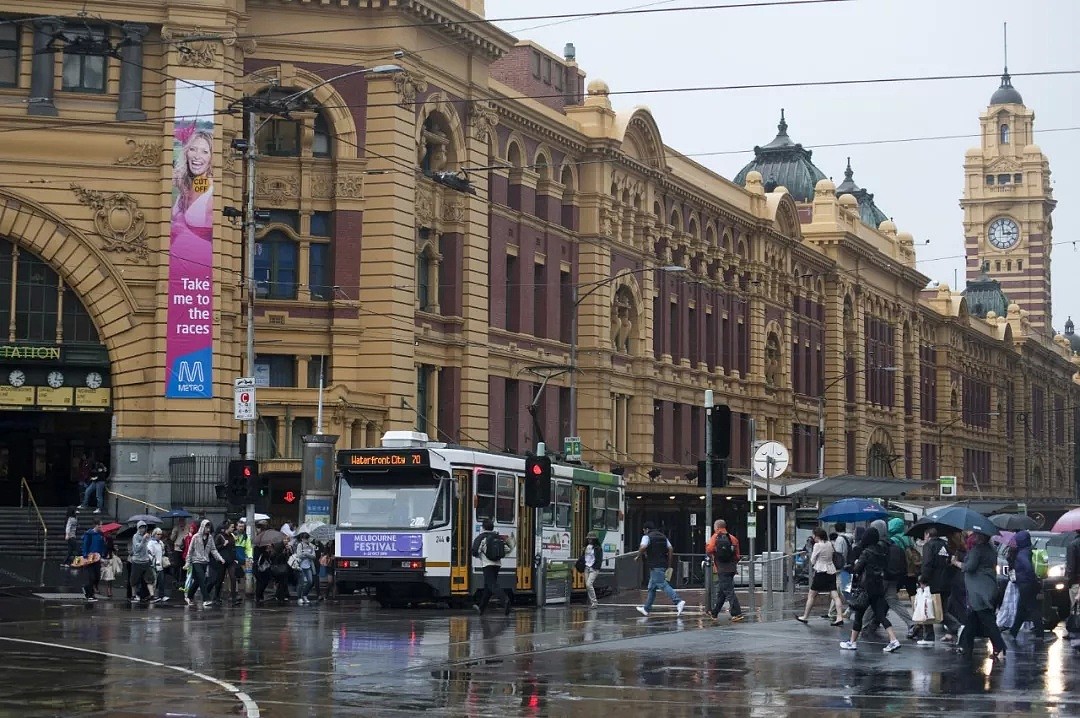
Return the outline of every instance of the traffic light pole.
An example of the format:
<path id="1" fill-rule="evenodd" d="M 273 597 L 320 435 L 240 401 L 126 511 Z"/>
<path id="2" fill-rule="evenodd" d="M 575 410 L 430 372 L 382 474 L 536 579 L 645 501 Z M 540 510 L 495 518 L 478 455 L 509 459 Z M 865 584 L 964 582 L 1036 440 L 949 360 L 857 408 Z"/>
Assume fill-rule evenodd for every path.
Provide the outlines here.
<path id="1" fill-rule="evenodd" d="M 713 450 L 712 431 L 714 399 L 712 390 L 705 390 L 704 405 L 706 417 L 705 478 L 705 537 L 707 543 L 710 538 L 713 528 Z M 710 561 L 706 568 L 705 577 L 705 610 L 711 610 L 712 600 L 713 568 Z"/>
<path id="2" fill-rule="evenodd" d="M 534 511 L 536 558 L 536 584 L 537 609 L 542 608 L 546 603 L 546 579 L 547 567 L 543 556 L 542 521 L 542 508 L 536 507 Z M 543 457 L 546 453 L 546 445 L 540 441 L 537 445 L 537 457 Z"/>
<path id="3" fill-rule="evenodd" d="M 255 363 L 254 359 L 255 343 L 254 307 L 255 291 L 255 259 L 256 231 L 255 222 L 256 116 L 254 111 L 248 108 L 245 114 L 247 128 L 246 173 L 244 274 L 247 293 L 246 320 L 246 360 L 245 372 L 247 377 L 255 377 Z M 254 419 L 246 422 L 245 458 L 251 460 L 255 459 L 256 447 L 256 425 Z M 250 496 L 246 509 L 246 526 L 249 550 L 253 553 L 255 503 Z M 245 573 L 246 593 L 254 593 L 253 555 L 246 557 Z"/>

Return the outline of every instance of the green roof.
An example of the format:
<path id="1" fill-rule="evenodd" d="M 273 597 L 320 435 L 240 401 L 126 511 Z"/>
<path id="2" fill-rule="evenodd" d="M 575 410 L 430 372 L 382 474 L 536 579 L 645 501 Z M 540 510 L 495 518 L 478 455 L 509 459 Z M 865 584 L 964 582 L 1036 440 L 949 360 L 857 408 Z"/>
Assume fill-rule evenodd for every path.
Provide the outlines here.
<path id="1" fill-rule="evenodd" d="M 848 157 L 845 173 L 845 179 L 836 189 L 836 196 L 838 197 L 844 194 L 850 194 L 854 196 L 858 203 L 861 220 L 865 224 L 875 229 L 889 217 L 874 203 L 874 195 L 856 184 L 853 180 L 853 172 L 850 157 Z"/>
<path id="2" fill-rule="evenodd" d="M 812 202 L 816 183 L 827 176 L 811 161 L 812 151 L 791 140 L 787 133 L 788 126 L 782 109 L 776 137 L 765 146 L 754 147 L 755 159 L 740 170 L 734 179 L 735 184 L 744 186 L 748 172 L 756 171 L 761 174 L 766 191 L 772 191 L 778 186 L 786 187 L 792 198 L 798 202 Z"/>
<path id="3" fill-rule="evenodd" d="M 981 318 L 985 318 L 989 312 L 994 311 L 999 317 L 1007 314 L 1009 303 L 1008 298 L 1001 289 L 1001 285 L 997 280 L 993 279 L 984 271 L 976 280 L 968 282 L 963 294 L 967 301 L 969 314 Z"/>

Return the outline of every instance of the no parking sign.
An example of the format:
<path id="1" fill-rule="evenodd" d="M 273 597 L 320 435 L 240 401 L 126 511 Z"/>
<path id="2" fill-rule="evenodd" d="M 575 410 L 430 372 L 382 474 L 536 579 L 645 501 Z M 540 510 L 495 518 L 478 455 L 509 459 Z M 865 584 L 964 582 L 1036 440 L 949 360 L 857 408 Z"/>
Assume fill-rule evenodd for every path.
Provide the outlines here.
<path id="1" fill-rule="evenodd" d="M 255 420 L 256 416 L 255 395 L 255 378 L 238 378 L 234 380 L 234 418 L 243 421 L 248 421 Z"/>

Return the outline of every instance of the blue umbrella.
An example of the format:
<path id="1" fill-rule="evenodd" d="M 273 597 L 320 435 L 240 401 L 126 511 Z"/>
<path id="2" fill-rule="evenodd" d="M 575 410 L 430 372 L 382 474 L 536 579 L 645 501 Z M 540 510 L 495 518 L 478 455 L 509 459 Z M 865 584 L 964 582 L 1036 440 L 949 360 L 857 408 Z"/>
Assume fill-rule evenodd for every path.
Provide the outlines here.
<path id="1" fill-rule="evenodd" d="M 193 515 L 182 508 L 176 508 L 160 514 L 160 518 L 164 519 L 177 518 L 191 518 Z"/>
<path id="2" fill-rule="evenodd" d="M 836 502 L 827 507 L 819 516 L 819 520 L 825 522 L 866 522 L 888 517 L 888 512 L 881 506 L 875 502 L 868 499 L 854 498 L 848 498 Z"/>

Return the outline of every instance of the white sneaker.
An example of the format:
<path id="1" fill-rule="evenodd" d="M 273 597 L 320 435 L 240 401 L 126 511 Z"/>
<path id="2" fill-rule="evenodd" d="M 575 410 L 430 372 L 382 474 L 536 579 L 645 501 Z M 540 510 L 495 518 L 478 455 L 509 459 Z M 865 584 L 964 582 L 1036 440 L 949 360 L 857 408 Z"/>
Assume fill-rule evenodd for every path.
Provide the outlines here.
<path id="1" fill-rule="evenodd" d="M 95 508 L 93 512 L 93 514 L 99 514 L 101 513 L 101 509 L 99 508 Z"/>
<path id="2" fill-rule="evenodd" d="M 636 607 L 636 609 L 640 614 L 646 617 L 650 616 L 649 615 L 649 612 L 643 607 L 645 606 L 640 606 Z"/>
<path id="3" fill-rule="evenodd" d="M 883 652 L 890 653 L 900 649 L 901 645 L 898 640 L 892 640 L 883 648 Z"/>
<path id="4" fill-rule="evenodd" d="M 923 647 L 932 647 L 935 645 L 935 641 L 923 639 L 921 639 L 916 642 L 916 646 Z"/>
<path id="5" fill-rule="evenodd" d="M 205 601 L 201 604 L 203 608 L 208 608 L 212 606 L 214 602 L 210 601 Z"/>
<path id="6" fill-rule="evenodd" d="M 851 641 L 843 641 L 839 643 L 842 650 L 851 650 L 853 651 L 857 649 L 856 643 Z"/>
<path id="7" fill-rule="evenodd" d="M 677 603 L 676 607 L 678 616 L 681 616 L 686 604 L 685 600 L 682 600 Z"/>

